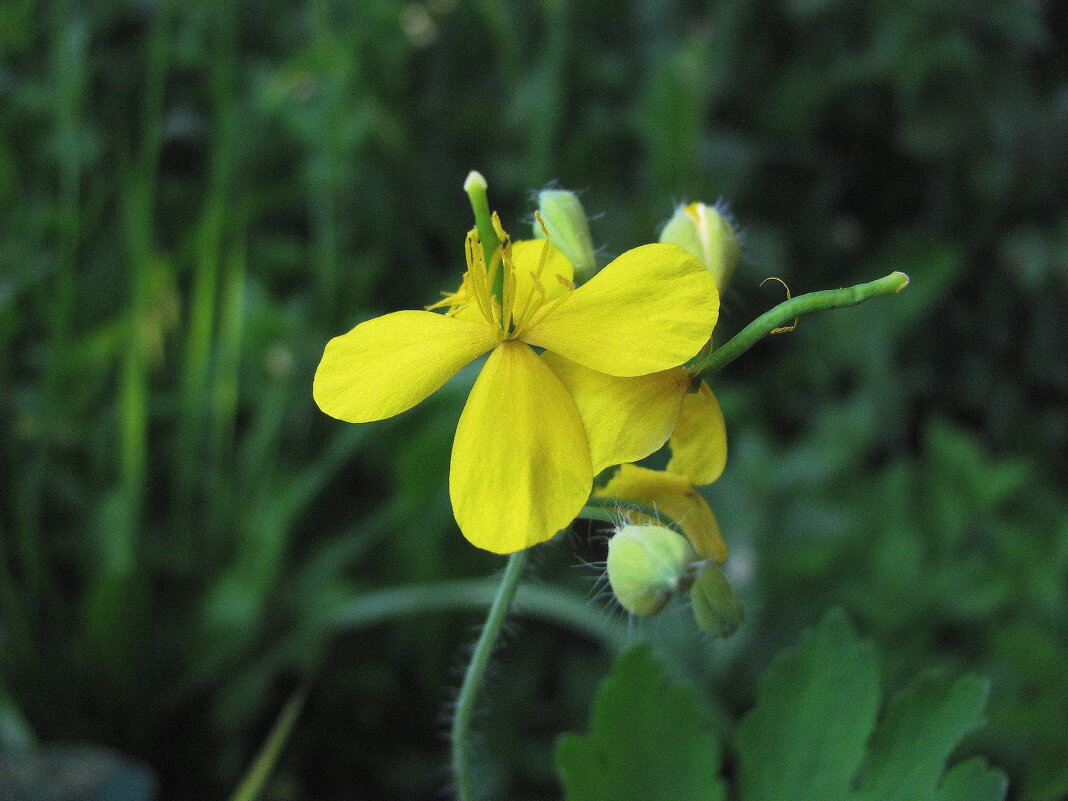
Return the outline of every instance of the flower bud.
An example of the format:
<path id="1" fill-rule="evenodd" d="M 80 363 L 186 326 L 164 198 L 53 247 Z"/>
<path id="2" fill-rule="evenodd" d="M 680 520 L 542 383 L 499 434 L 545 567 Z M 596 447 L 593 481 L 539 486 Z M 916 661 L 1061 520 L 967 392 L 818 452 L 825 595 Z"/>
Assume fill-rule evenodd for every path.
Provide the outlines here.
<path id="1" fill-rule="evenodd" d="M 663 609 L 673 594 L 686 589 L 693 580 L 693 565 L 699 560 L 687 538 L 660 525 L 625 525 L 609 541 L 607 567 L 609 581 L 620 604 L 635 616 L 646 617 L 654 615 Z"/>
<path id="2" fill-rule="evenodd" d="M 686 206 L 679 206 L 661 233 L 659 242 L 678 244 L 700 260 L 712 274 L 720 291 L 724 290 L 737 262 L 739 254 L 739 245 L 737 237 L 731 225 L 717 209 L 702 203 L 692 203 Z"/>
<path id="3" fill-rule="evenodd" d="M 709 561 L 698 575 L 690 590 L 690 595 L 695 619 L 702 630 L 713 637 L 729 637 L 737 631 L 744 617 L 744 610 L 723 572 L 716 563 Z"/>
<path id="4" fill-rule="evenodd" d="M 562 190 L 544 190 L 538 193 L 539 214 L 546 230 L 536 221 L 534 225 L 535 238 L 545 238 L 547 232 L 552 244 L 572 262 L 577 283 L 582 283 L 594 274 L 596 267 L 592 241 L 585 212 L 577 195 L 573 192 Z"/>

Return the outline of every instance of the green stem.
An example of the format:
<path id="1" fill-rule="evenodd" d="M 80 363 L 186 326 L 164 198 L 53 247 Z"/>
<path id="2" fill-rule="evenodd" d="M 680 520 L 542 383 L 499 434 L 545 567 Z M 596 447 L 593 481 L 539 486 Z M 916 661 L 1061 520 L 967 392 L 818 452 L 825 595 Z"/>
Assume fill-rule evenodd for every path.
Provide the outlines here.
<path id="1" fill-rule="evenodd" d="M 366 593 L 334 608 L 322 616 L 332 630 L 360 629 L 402 617 L 430 613 L 452 612 L 485 607 L 496 597 L 498 585 L 492 578 L 445 581 L 412 586 L 396 587 Z M 513 608 L 516 613 L 539 620 L 566 626 L 597 641 L 613 652 L 622 651 L 630 641 L 627 627 L 614 618 L 606 617 L 601 609 L 590 604 L 588 598 L 577 593 L 562 591 L 554 587 L 528 584 L 520 587 L 516 595 Z M 297 639 L 292 646 L 292 652 L 306 652 L 311 645 Z"/>
<path id="2" fill-rule="evenodd" d="M 410 616 L 462 612 L 484 609 L 492 603 L 498 592 L 498 583 L 492 578 L 452 580 L 380 589 L 365 593 L 314 614 L 314 622 L 306 620 L 297 625 L 291 634 L 277 642 L 244 671 L 244 675 L 272 675 L 281 668 L 303 663 L 307 654 L 315 652 L 335 632 L 360 630 Z M 607 615 L 586 596 L 552 587 L 526 584 L 518 588 L 513 607 L 515 612 L 538 621 L 567 627 L 597 642 L 613 654 L 619 654 L 634 641 L 624 620 Z M 164 705 L 176 705 L 217 679 L 216 673 L 208 669 L 201 669 L 169 692 Z"/>
<path id="3" fill-rule="evenodd" d="M 727 342 L 712 351 L 705 359 L 694 366 L 691 372 L 706 377 L 726 366 L 775 329 L 788 325 L 798 317 L 812 312 L 856 305 L 876 297 L 899 293 L 909 285 L 909 277 L 903 273 L 896 271 L 880 279 L 846 288 L 813 292 L 787 300 L 760 316 Z"/>
<path id="4" fill-rule="evenodd" d="M 230 798 L 230 801 L 255 801 L 264 795 L 264 791 L 284 747 L 292 732 L 303 709 L 309 689 L 307 685 L 297 689 L 290 697 L 276 721 L 271 731 L 238 787 Z"/>
<path id="5" fill-rule="evenodd" d="M 470 754 L 470 730 L 477 697 L 496 643 L 514 598 L 526 561 L 526 550 L 521 550 L 510 556 L 502 579 L 461 684 L 452 729 L 452 763 L 458 801 L 473 801 L 475 795 Z"/>

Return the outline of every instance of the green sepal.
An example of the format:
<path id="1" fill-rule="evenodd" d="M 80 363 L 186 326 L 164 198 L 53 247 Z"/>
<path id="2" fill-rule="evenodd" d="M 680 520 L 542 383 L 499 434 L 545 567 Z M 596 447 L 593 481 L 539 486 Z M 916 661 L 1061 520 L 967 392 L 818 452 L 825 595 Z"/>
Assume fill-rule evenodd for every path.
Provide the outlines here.
<path id="1" fill-rule="evenodd" d="M 574 192 L 563 190 L 542 190 L 538 195 L 538 213 L 545 228 L 536 220 L 533 229 L 535 238 L 545 238 L 547 230 L 549 241 L 570 260 L 573 266 L 576 284 L 582 284 L 596 273 L 596 261 L 586 214 L 578 197 Z"/>
<path id="2" fill-rule="evenodd" d="M 719 565 L 710 560 L 700 572 L 690 590 L 690 596 L 694 617 L 700 628 L 707 634 L 713 637 L 728 637 L 734 634 L 741 624 L 744 617 L 744 609 Z"/>

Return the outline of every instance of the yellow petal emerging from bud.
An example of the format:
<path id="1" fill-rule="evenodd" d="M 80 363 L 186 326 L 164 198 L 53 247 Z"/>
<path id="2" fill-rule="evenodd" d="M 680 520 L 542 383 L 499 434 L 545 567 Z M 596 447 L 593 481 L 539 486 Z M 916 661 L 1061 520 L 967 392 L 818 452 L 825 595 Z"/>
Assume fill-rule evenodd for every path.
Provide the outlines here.
<path id="1" fill-rule="evenodd" d="M 631 464 L 623 464 L 616 475 L 603 487 L 595 491 L 596 496 L 621 498 L 652 507 L 676 521 L 701 558 L 712 558 L 719 562 L 726 560 L 728 551 L 715 516 L 708 504 L 686 477 L 662 471 L 651 470 Z M 634 522 L 656 522 L 639 513 Z"/>
<path id="2" fill-rule="evenodd" d="M 539 214 L 546 230 L 536 221 L 534 225 L 534 236 L 543 239 L 547 233 L 550 240 L 572 263 L 578 284 L 592 277 L 596 267 L 593 246 L 586 215 L 579 199 L 575 193 L 563 190 L 544 190 L 538 193 Z"/>
<path id="3" fill-rule="evenodd" d="M 735 232 L 722 214 L 713 207 L 702 203 L 693 203 L 678 208 L 661 233 L 660 242 L 678 244 L 700 260 L 712 274 L 720 291 L 724 290 L 738 260 L 739 244 Z"/>
<path id="4" fill-rule="evenodd" d="M 728 637 L 735 633 L 743 620 L 744 609 L 719 566 L 710 560 L 703 568 L 690 590 L 690 594 L 695 620 L 703 631 L 713 637 Z"/>
<path id="5" fill-rule="evenodd" d="M 661 611 L 674 594 L 685 589 L 693 579 L 693 565 L 699 559 L 687 539 L 674 531 L 658 525 L 626 525 L 609 540 L 607 571 L 610 584 L 620 604 L 634 615 L 642 617 L 652 616 Z"/>

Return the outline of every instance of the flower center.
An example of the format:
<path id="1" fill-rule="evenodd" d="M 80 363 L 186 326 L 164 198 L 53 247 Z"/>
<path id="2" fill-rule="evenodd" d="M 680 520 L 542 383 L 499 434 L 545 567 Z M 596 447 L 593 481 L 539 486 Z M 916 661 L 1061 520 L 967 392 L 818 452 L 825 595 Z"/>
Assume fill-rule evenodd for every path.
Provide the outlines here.
<path id="1" fill-rule="evenodd" d="M 520 338 L 524 329 L 564 298 L 560 297 L 549 300 L 542 279 L 549 258 L 551 246 L 546 238 L 541 251 L 537 268 L 522 277 L 513 257 L 513 247 L 511 239 L 501 225 L 495 212 L 492 221 L 500 243 L 487 265 L 484 249 L 474 228 L 468 233 L 465 244 L 467 269 L 460 287 L 453 293 L 444 293 L 443 299 L 427 309 L 448 307 L 448 314 L 455 315 L 468 308 L 476 309 L 489 325 L 497 329 L 501 340 Z M 569 281 L 559 278 L 567 286 L 572 286 Z"/>

